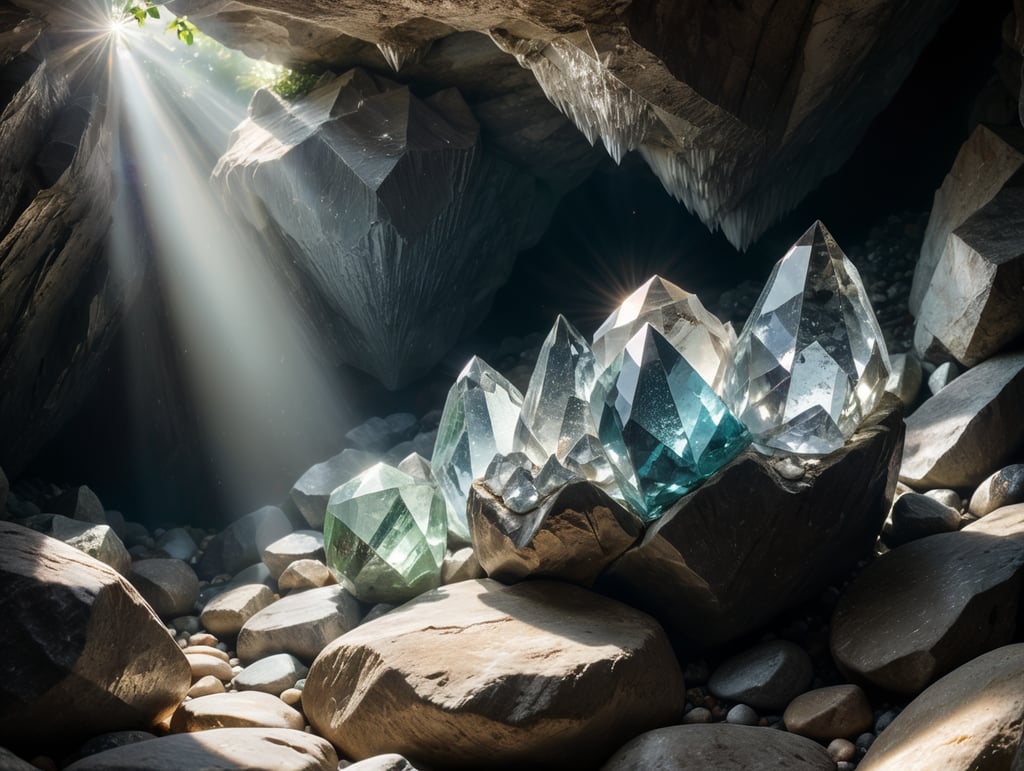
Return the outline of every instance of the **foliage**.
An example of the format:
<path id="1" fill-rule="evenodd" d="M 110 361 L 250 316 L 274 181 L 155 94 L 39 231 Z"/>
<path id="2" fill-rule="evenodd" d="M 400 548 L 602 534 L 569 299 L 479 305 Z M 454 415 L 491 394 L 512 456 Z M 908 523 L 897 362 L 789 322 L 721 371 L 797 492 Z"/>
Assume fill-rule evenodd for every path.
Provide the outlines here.
<path id="1" fill-rule="evenodd" d="M 121 11 L 121 15 L 126 18 L 134 18 L 140 27 L 146 22 L 147 18 L 160 19 L 161 15 L 160 10 L 152 0 L 127 0 Z M 188 20 L 187 16 L 173 18 L 166 30 L 176 32 L 177 38 L 189 46 L 193 45 L 198 29 Z"/>
<path id="2" fill-rule="evenodd" d="M 287 99 L 294 99 L 305 95 L 312 91 L 319 79 L 319 75 L 283 69 L 278 78 L 269 86 L 272 91 Z"/>
<path id="3" fill-rule="evenodd" d="M 175 31 L 178 39 L 184 42 L 189 46 L 193 45 L 198 30 L 195 25 L 188 21 L 187 16 L 174 18 L 167 28 L 168 31 Z"/>

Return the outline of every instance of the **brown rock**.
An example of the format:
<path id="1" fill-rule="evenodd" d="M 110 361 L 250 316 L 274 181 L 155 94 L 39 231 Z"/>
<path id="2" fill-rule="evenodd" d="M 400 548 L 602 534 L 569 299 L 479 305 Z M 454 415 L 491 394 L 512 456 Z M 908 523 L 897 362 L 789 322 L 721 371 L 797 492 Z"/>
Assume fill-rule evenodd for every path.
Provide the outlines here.
<path id="1" fill-rule="evenodd" d="M 276 580 L 290 564 L 297 560 L 315 560 L 324 561 L 324 546 L 323 533 L 312 530 L 300 530 L 288 534 L 268 545 L 262 552 L 262 560 L 269 570 L 272 577 Z"/>
<path id="2" fill-rule="evenodd" d="M 200 697 L 183 703 L 173 714 L 170 725 L 171 731 L 176 733 L 202 731 L 216 728 L 249 727 L 284 728 L 302 730 L 305 724 L 302 715 L 275 696 L 257 691 L 215 694 Z"/>
<path id="3" fill-rule="evenodd" d="M 907 431 L 900 480 L 915 489 L 974 487 L 1001 465 L 1024 440 L 1024 352 L 997 356 L 969 370 L 928 400 L 906 419 Z"/>
<path id="4" fill-rule="evenodd" d="M 330 644 L 311 666 L 303 693 L 303 707 L 314 728 L 355 760 L 396 751 L 429 765 L 483 767 L 496 763 L 521 767 L 583 767 L 599 762 L 631 735 L 681 717 L 685 697 L 682 675 L 663 632 L 652 619 L 635 610 L 572 585 L 534 580 L 510 587 L 487 579 L 462 582 L 430 591 L 377 620 L 361 626 Z"/>
<path id="5" fill-rule="evenodd" d="M 476 557 L 472 547 L 464 547 L 447 554 L 442 565 L 441 576 L 441 584 L 445 585 L 461 581 L 482 578 L 486 575 L 482 567 Z"/>
<path id="6" fill-rule="evenodd" d="M 933 769 L 945 771 L 993 771 L 1010 768 L 1024 732 L 1024 644 L 1015 644 L 993 650 L 963 665 L 936 682 L 921 694 L 879 735 L 858 767 L 860 771 L 902 771 L 910 768 Z"/>
<path id="7" fill-rule="evenodd" d="M 847 684 L 820 688 L 799 695 L 787 706 L 783 718 L 787 731 L 821 741 L 829 741 L 836 738 L 852 739 L 869 730 L 874 722 L 873 711 L 865 693 L 859 686 Z"/>
<path id="8" fill-rule="evenodd" d="M 188 697 L 194 698 L 219 693 L 223 693 L 226 691 L 224 683 L 221 679 L 212 675 L 205 675 L 194 682 L 187 694 Z"/>
<path id="9" fill-rule="evenodd" d="M 489 577 L 505 582 L 513 582 L 528 577 L 556 578 L 589 587 L 603 569 L 633 544 L 643 529 L 642 521 L 595 485 L 585 481 L 570 483 L 541 502 L 538 507 L 524 514 L 511 511 L 478 480 L 472 485 L 467 503 L 467 515 L 475 556 Z"/>
<path id="10" fill-rule="evenodd" d="M 200 616 L 201 625 L 217 636 L 229 638 L 235 637 L 248 619 L 274 602 L 274 593 L 264 584 L 244 584 L 215 597 L 206 604 Z"/>
<path id="11" fill-rule="evenodd" d="M 272 769 L 276 771 L 335 771 L 338 765 L 337 755 L 329 743 L 322 739 L 299 730 L 266 728 L 215 728 L 194 733 L 175 734 L 106 751 L 80 760 L 68 767 L 68 771 L 178 771 L 185 769 Z"/>
<path id="12" fill-rule="evenodd" d="M 871 549 L 892 502 L 903 434 L 900 402 L 889 394 L 843 448 L 818 460 L 805 462 L 806 472 L 796 480 L 786 479 L 776 468 L 777 461 L 749 449 L 676 504 L 648 528 L 639 544 L 613 563 L 596 585 L 598 589 L 651 613 L 662 622 L 672 637 L 686 645 L 706 646 L 730 640 L 752 630 L 782 610 L 817 595 L 832 580 L 846 572 Z"/>
<path id="13" fill-rule="evenodd" d="M 1024 464 L 1015 464 L 999 470 L 987 478 L 976 488 L 969 502 L 968 509 L 971 514 L 977 517 L 982 517 L 1001 507 L 1024 502 Z"/>
<path id="14" fill-rule="evenodd" d="M 311 559 L 300 559 L 292 562 L 288 565 L 278 578 L 278 585 L 282 592 L 309 589 L 335 584 L 336 580 L 327 567 L 321 560 Z"/>
<path id="15" fill-rule="evenodd" d="M 1001 509 L 955 533 L 933 535 L 892 550 L 872 563 L 854 580 L 838 603 L 832 620 L 831 647 L 836 664 L 850 676 L 888 690 L 911 694 L 921 691 L 933 680 L 978 655 L 1012 641 L 1020 617 L 1018 597 L 1024 589 L 1024 504 Z"/>
<path id="16" fill-rule="evenodd" d="M 639 736 L 624 746 L 602 766 L 602 771 L 638 771 L 642 769 L 663 769 L 667 771 L 749 771 L 835 771 L 835 764 L 823 748 L 809 739 L 784 732 L 754 727 L 727 724 L 674 726 L 650 731 Z"/>
<path id="17" fill-rule="evenodd" d="M 231 666 L 228 662 L 211 655 L 199 653 L 185 653 L 191 670 L 193 683 L 206 676 L 213 676 L 224 682 L 230 681 L 233 675 Z"/>
<path id="18" fill-rule="evenodd" d="M 251 617 L 238 634 L 237 651 L 240 659 L 247 663 L 278 653 L 290 653 L 306 663 L 310 663 L 328 643 L 356 626 L 359 622 L 361 613 L 358 602 L 341 586 L 328 586 L 291 595 L 279 600 Z"/>
<path id="19" fill-rule="evenodd" d="M 7 674 L 0 681 L 0 743 L 9 746 L 53 750 L 56 744 L 75 741 L 108 731 L 147 727 L 165 718 L 181 701 L 189 687 L 190 673 L 186 658 L 137 591 L 115 571 L 63 543 L 10 523 L 0 523 L 0 615 L 4 620 L 4 633 L 0 637 L 0 658 Z M 58 736 L 54 734 L 54 726 L 62 726 Z"/>

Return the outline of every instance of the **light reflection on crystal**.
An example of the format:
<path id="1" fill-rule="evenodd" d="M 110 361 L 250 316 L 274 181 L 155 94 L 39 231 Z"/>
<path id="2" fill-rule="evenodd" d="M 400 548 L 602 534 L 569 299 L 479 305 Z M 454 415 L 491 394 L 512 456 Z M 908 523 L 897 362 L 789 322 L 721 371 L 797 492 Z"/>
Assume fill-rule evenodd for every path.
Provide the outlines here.
<path id="1" fill-rule="evenodd" d="M 543 344 L 524 399 L 515 434 L 513 450 L 525 453 L 536 467 L 544 465 L 552 454 L 570 470 L 598 484 L 612 497 L 637 510 L 642 509 L 642 500 L 631 472 L 624 465 L 614 466 L 609 464 L 600 440 L 591 405 L 591 399 L 597 380 L 597 363 L 588 341 L 560 314 Z"/>
<path id="2" fill-rule="evenodd" d="M 643 495 L 647 520 L 655 519 L 671 504 L 731 460 L 751 442 L 749 434 L 713 390 L 668 340 L 649 324 L 645 324 L 630 340 L 616 358 L 595 394 L 595 408 L 601 408 L 601 438 L 608 450 L 608 457 L 620 463 L 630 462 Z"/>
<path id="3" fill-rule="evenodd" d="M 726 400 L 750 430 L 759 446 L 802 454 L 827 454 L 842 446 L 883 394 L 890 364 L 882 335 L 858 272 L 820 222 L 815 223 L 776 265 L 768 282 L 737 341 L 734 366 L 726 387 Z"/>
<path id="4" fill-rule="evenodd" d="M 630 295 L 606 320 L 594 335 L 593 349 L 601 369 L 608 367 L 629 341 L 647 322 L 680 351 L 690 364 L 717 393 L 721 393 L 737 337 L 731 325 L 722 323 L 716 316 L 705 309 L 697 296 L 658 276 L 653 276 Z"/>
<path id="5" fill-rule="evenodd" d="M 483 475 L 495 455 L 511 452 L 512 440 L 523 399 L 522 395 L 508 380 L 478 357 L 472 357 L 449 392 L 442 414 L 431 462 L 431 467 L 448 507 L 448 528 L 454 541 L 469 542 L 469 534 L 466 511 L 468 493 L 474 479 Z"/>
<path id="6" fill-rule="evenodd" d="M 445 503 L 433 485 L 420 482 L 403 472 L 379 462 L 334 491 L 328 503 L 324 534 L 327 565 L 358 599 L 368 602 L 402 602 L 438 585 L 446 544 Z"/>

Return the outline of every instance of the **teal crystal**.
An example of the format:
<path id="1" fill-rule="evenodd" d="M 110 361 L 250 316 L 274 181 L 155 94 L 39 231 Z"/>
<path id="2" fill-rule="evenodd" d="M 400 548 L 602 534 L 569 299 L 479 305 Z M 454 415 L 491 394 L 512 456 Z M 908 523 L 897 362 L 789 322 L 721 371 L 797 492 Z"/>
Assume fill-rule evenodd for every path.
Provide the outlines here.
<path id="1" fill-rule="evenodd" d="M 733 415 L 711 387 L 669 341 L 649 324 L 645 324 L 629 341 L 602 378 L 602 383 L 595 393 L 595 411 L 600 410 L 600 436 L 613 463 L 630 463 L 642 492 L 647 521 L 658 518 L 665 509 L 739 454 L 751 441 L 748 431 Z"/>
<path id="2" fill-rule="evenodd" d="M 328 502 L 324 533 L 327 564 L 339 580 L 360 600 L 372 603 L 401 603 L 439 585 L 441 568 L 446 548 L 446 518 L 445 503 L 435 487 L 387 465 L 379 463 L 334 490 Z"/>
<path id="3" fill-rule="evenodd" d="M 495 455 L 511 453 L 513 436 L 523 401 L 522 395 L 509 381 L 480 358 L 472 357 L 448 393 L 441 419 L 431 461 L 431 469 L 447 505 L 449 534 L 454 542 L 470 542 L 466 511 L 467 499 L 473 480 L 482 476 Z"/>
<path id="4" fill-rule="evenodd" d="M 776 265 L 737 342 L 734 363 L 725 391 L 726 401 L 751 432 L 759 449 L 813 455 L 827 454 L 841 447 L 880 400 L 888 378 L 889 360 L 882 334 L 859 274 L 823 225 L 817 221 Z"/>
<path id="5" fill-rule="evenodd" d="M 597 363 L 588 341 L 560 314 L 541 349 L 525 395 L 513 442 L 513 451 L 524 453 L 537 467 L 543 467 L 552 455 L 569 470 L 599 485 L 612 497 L 632 508 L 642 508 L 642 501 L 633 476 L 627 463 L 610 464 L 600 440 L 591 405 L 592 394 L 598 379 Z"/>
<path id="6" fill-rule="evenodd" d="M 731 324 L 724 324 L 704 307 L 697 296 L 662 278 L 656 274 L 628 296 L 595 332 L 592 348 L 601 368 L 607 368 L 645 323 L 649 323 L 671 343 L 715 390 L 720 393 L 729 367 L 736 336 Z"/>

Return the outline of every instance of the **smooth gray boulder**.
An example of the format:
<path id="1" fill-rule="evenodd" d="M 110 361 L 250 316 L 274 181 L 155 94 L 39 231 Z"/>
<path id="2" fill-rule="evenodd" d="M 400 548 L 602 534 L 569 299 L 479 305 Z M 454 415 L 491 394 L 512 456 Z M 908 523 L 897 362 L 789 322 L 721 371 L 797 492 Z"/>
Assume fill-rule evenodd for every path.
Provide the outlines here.
<path id="1" fill-rule="evenodd" d="M 894 395 L 887 394 L 844 447 L 828 456 L 801 463 L 763 456 L 749 448 L 648 526 L 642 539 L 609 567 L 594 587 L 656 616 L 676 642 L 688 647 L 712 647 L 755 629 L 782 610 L 818 595 L 830 582 L 846 574 L 872 548 L 892 503 L 903 437 L 902 406 Z"/>
<path id="2" fill-rule="evenodd" d="M 292 655 L 285 653 L 268 656 L 253 662 L 236 675 L 232 681 L 239 691 L 259 691 L 277 696 L 289 688 L 293 688 L 296 682 L 305 677 L 309 668 Z"/>
<path id="3" fill-rule="evenodd" d="M 1020 597 L 1024 589 L 1024 503 L 1000 509 L 956 532 L 934 535 L 903 545 L 878 558 L 853 580 L 837 604 L 831 624 L 831 650 L 837 666 L 852 680 L 903 694 L 917 694 L 937 678 L 977 656 L 1012 640 L 1021 619 Z"/>
<path id="4" fill-rule="evenodd" d="M 271 768 L 277 771 L 336 771 L 338 764 L 337 754 L 327 741 L 299 730 L 276 728 L 213 728 L 193 733 L 179 733 L 106 751 L 80 760 L 67 767 L 68 771 L 178 771 L 184 769 L 238 769 Z"/>
<path id="5" fill-rule="evenodd" d="M 130 576 L 131 582 L 159 616 L 168 619 L 192 614 L 199 596 L 199 583 L 195 573 L 190 566 L 180 560 L 167 558 L 137 560 L 132 566 Z"/>
<path id="6" fill-rule="evenodd" d="M 750 771 L 835 771 L 836 766 L 824 748 L 812 740 L 786 732 L 740 725 L 717 724 L 713 725 L 684 725 L 657 729 L 640 735 L 621 748 L 601 767 L 602 771 L 639 771 L 643 769 L 657 769 L 661 771 Z"/>
<path id="7" fill-rule="evenodd" d="M 91 523 L 75 520 L 56 514 L 50 522 L 49 535 L 70 545 L 108 565 L 124 576 L 130 575 L 132 564 L 131 557 L 122 542 L 108 525 Z"/>
<path id="8" fill-rule="evenodd" d="M 272 578 L 278 579 L 287 567 L 293 562 L 300 560 L 324 560 L 324 538 L 322 532 L 311 530 L 299 530 L 288 534 L 270 544 L 263 550 L 262 561 L 267 567 Z"/>
<path id="9" fill-rule="evenodd" d="M 262 552 L 269 544 L 291 532 L 293 528 L 284 512 L 274 506 L 265 506 L 234 521 L 210 541 L 202 557 L 196 565 L 196 571 L 200 578 L 209 579 L 220 574 L 234 574 L 245 568 L 261 561 Z"/>
<path id="10" fill-rule="evenodd" d="M 728 701 L 742 703 L 760 710 L 776 713 L 781 712 L 796 697 L 808 689 L 813 678 L 813 666 L 808 654 L 796 644 L 785 640 L 771 640 L 759 644 L 726 660 L 712 674 L 708 683 L 709 690 L 717 697 Z"/>
<path id="11" fill-rule="evenodd" d="M 960 512 L 931 497 L 915 493 L 907 493 L 898 497 L 894 504 L 891 515 L 891 528 L 883 534 L 886 544 L 893 547 L 927 536 L 945 532 L 954 532 L 960 528 L 961 520 Z"/>
<path id="12" fill-rule="evenodd" d="M 214 185 L 255 229 L 272 231 L 290 253 L 275 266 L 289 274 L 318 335 L 342 360 L 368 372 L 389 388 L 397 388 L 424 374 L 463 336 L 480 324 L 498 288 L 506 281 L 517 253 L 539 239 L 552 207 L 553 196 L 532 177 L 483 149 L 478 122 L 456 89 L 444 89 L 421 100 L 406 87 L 359 68 L 324 80 L 309 95 L 288 102 L 267 91 L 258 91 L 213 174 Z"/>
<path id="13" fill-rule="evenodd" d="M 379 461 L 376 455 L 352 449 L 345 449 L 341 453 L 311 467 L 295 482 L 290 493 L 290 498 L 310 527 L 323 529 L 328 500 L 335 489 Z"/>
<path id="14" fill-rule="evenodd" d="M 941 769 L 945 771 L 1008 771 L 1021 762 L 1019 749 L 1024 728 L 1024 643 L 997 648 L 967 662 L 932 685 L 909 704 L 877 738 L 858 767 L 861 771 L 901 771 L 912 768 Z"/>
<path id="15" fill-rule="evenodd" d="M 139 593 L 114 570 L 64 543 L 11 523 L 0 523 L 0 615 L 4 620 L 4 632 L 0 637 L 0 656 L 5 674 L 0 680 L 0 745 L 29 752 L 50 752 L 104 732 L 148 727 L 168 717 L 185 696 L 192 678 L 184 655 Z"/>
<path id="16" fill-rule="evenodd" d="M 537 580 L 506 587 L 490 579 L 458 583 L 429 591 L 381 618 L 362 625 L 330 644 L 312 665 L 303 690 L 303 707 L 312 727 L 354 761 L 397 750 L 431 767 L 593 767 L 636 733 L 668 723 L 681 715 L 685 700 L 682 674 L 663 631 L 653 619 L 634 609 L 569 584 Z"/>
<path id="17" fill-rule="evenodd" d="M 1024 502 L 1024 464 L 1014 464 L 1003 468 L 989 476 L 976 488 L 969 501 L 968 510 L 971 514 L 977 517 L 982 517 L 1001 507 Z"/>
<path id="18" fill-rule="evenodd" d="M 358 602 L 341 586 L 327 586 L 290 595 L 279 600 L 255 614 L 247 620 L 238 634 L 237 647 L 238 656 L 245 664 L 276 653 L 290 653 L 305 662 L 312 662 L 327 644 L 358 625 L 361 615 Z"/>
<path id="19" fill-rule="evenodd" d="M 217 637 L 232 638 L 236 636 L 248 619 L 274 602 L 274 594 L 265 584 L 242 584 L 218 595 L 206 603 L 200 616 L 202 626 Z"/>
<path id="20" fill-rule="evenodd" d="M 899 473 L 900 481 L 915 489 L 922 490 L 937 488 L 972 488 L 1001 466 L 1024 441 L 1024 352 L 996 356 L 969 370 L 925 402 L 905 420 L 907 429 L 902 463 Z"/>

